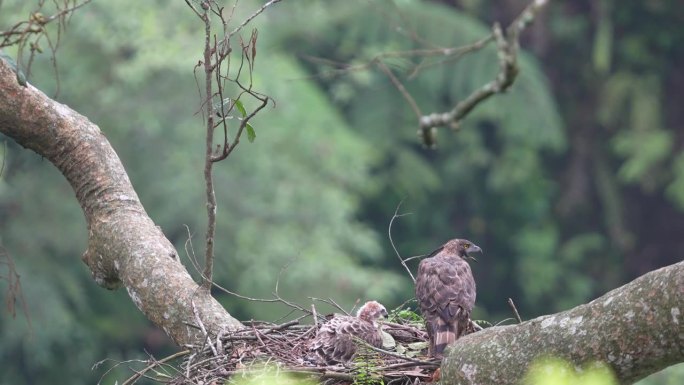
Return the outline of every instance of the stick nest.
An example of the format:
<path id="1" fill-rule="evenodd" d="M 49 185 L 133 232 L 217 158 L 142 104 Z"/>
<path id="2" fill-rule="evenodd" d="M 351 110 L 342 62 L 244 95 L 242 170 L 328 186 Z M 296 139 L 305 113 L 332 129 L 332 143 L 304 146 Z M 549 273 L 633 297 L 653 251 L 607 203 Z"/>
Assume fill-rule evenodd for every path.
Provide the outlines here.
<path id="1" fill-rule="evenodd" d="M 360 342 L 354 360 L 345 365 L 323 366 L 306 360 L 310 340 L 314 338 L 319 325 L 304 325 L 296 321 L 279 324 L 253 321 L 245 323 L 246 328 L 206 339 L 204 346 L 193 347 L 178 368 L 177 376 L 169 382 L 174 385 L 187 384 L 243 384 L 246 378 L 262 375 L 266 371 L 292 379 L 297 383 L 309 378 L 309 383 L 342 384 L 418 384 L 430 381 L 440 362 L 424 356 L 428 337 L 421 322 L 394 317 L 391 322 L 384 322 L 382 328 L 384 332 L 383 348 L 379 349 Z M 273 383 L 291 383 L 286 381 L 273 381 Z M 268 381 L 259 383 L 272 383 Z"/>

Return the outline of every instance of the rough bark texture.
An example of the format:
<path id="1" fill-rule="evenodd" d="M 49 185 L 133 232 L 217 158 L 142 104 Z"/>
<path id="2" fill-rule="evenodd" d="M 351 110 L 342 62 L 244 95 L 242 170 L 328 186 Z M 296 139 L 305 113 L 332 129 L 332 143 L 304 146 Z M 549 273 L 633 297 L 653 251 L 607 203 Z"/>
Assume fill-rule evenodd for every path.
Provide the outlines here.
<path id="1" fill-rule="evenodd" d="M 0 59 L 0 131 L 24 147 L 34 151 L 54 164 L 69 181 L 84 212 L 88 226 L 89 243 L 83 259 L 90 269 L 96 282 L 105 288 L 114 289 L 124 286 L 135 304 L 150 320 L 160 327 L 179 345 L 196 342 L 201 336 L 197 329 L 187 325 L 197 325 L 194 309 L 208 331 L 217 332 L 222 329 L 234 329 L 241 326 L 208 292 L 197 285 L 180 262 L 175 249 L 149 217 L 142 206 L 117 155 L 97 126 L 65 105 L 55 102 L 33 86 L 22 87 L 17 82 L 16 75 L 4 61 Z"/>
<path id="2" fill-rule="evenodd" d="M 532 361 L 539 356 L 561 357 L 577 365 L 599 360 L 609 364 L 622 384 L 630 384 L 652 373 L 684 360 L 684 261 L 674 265 L 651 272 L 589 303 L 558 314 L 544 316 L 516 325 L 489 328 L 462 338 L 453 345 L 442 365 L 442 384 L 466 384 L 495 385 L 517 384 Z"/>

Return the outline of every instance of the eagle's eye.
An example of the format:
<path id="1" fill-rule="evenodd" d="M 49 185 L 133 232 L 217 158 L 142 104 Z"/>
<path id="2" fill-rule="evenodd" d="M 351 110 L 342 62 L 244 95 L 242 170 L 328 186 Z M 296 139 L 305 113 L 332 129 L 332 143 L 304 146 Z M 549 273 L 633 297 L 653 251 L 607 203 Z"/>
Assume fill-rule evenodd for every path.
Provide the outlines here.
<path id="1" fill-rule="evenodd" d="M 469 243 L 464 243 L 464 248 L 470 248 L 471 244 Z"/>

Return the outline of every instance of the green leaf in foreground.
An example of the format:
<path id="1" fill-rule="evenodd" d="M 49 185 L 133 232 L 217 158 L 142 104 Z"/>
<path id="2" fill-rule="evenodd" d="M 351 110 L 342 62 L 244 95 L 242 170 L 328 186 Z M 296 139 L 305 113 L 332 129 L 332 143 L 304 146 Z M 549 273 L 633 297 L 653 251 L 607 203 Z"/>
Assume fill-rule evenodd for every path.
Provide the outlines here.
<path id="1" fill-rule="evenodd" d="M 617 381 L 611 369 L 605 364 L 598 362 L 586 365 L 580 369 L 561 359 L 553 358 L 543 358 L 533 363 L 522 383 L 526 385 L 617 385 Z"/>

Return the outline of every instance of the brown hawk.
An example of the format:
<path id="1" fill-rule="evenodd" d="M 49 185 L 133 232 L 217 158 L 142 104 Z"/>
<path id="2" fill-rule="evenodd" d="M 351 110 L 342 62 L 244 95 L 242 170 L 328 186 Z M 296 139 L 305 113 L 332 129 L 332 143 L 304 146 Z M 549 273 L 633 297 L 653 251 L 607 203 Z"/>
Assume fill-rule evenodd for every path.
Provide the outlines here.
<path id="1" fill-rule="evenodd" d="M 358 311 L 356 317 L 343 315 L 336 315 L 327 322 L 323 324 L 309 345 L 310 353 L 308 359 L 316 363 L 332 364 L 348 362 L 354 357 L 358 343 L 355 337 L 363 340 L 375 347 L 382 347 L 382 336 L 378 319 L 387 317 L 388 313 L 383 305 L 375 301 L 368 301 Z"/>
<path id="2" fill-rule="evenodd" d="M 441 357 L 446 346 L 453 342 L 464 334 L 470 321 L 470 315 L 475 302 L 476 294 L 476 285 L 469 264 L 465 261 L 469 253 L 482 251 L 478 246 L 465 239 L 452 239 L 433 252 L 419 264 L 416 280 L 416 297 L 422 314 L 425 320 L 429 339 L 429 347 L 428 354 L 432 356 Z"/>

